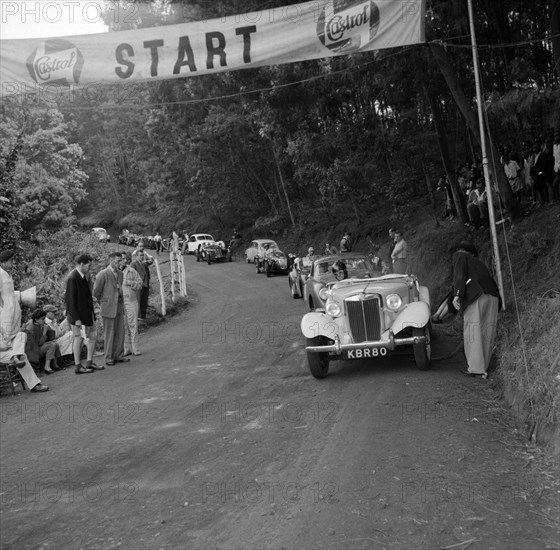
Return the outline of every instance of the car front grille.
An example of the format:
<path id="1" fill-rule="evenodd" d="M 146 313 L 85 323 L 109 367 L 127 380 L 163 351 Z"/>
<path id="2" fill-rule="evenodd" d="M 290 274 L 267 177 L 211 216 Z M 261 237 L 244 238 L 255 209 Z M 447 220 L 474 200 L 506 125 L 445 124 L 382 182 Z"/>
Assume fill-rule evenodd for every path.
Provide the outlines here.
<path id="1" fill-rule="evenodd" d="M 354 343 L 369 341 L 377 341 L 381 339 L 381 328 L 380 301 L 377 295 L 364 296 L 348 298 L 345 302 L 350 330 Z"/>

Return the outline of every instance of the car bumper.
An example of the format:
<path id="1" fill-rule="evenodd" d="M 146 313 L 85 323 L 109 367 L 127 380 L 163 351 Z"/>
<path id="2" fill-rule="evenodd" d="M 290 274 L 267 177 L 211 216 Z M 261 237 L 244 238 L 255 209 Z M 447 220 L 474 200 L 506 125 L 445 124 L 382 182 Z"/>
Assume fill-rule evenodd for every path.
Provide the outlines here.
<path id="1" fill-rule="evenodd" d="M 402 338 L 396 338 L 391 333 L 388 339 L 376 341 L 367 341 L 358 343 L 342 344 L 337 339 L 333 344 L 321 346 L 307 346 L 305 349 L 310 352 L 332 352 L 339 354 L 345 351 L 369 348 L 386 348 L 390 350 L 394 350 L 398 347 L 407 346 L 417 344 L 422 344 L 426 342 L 426 336 L 417 336 Z"/>

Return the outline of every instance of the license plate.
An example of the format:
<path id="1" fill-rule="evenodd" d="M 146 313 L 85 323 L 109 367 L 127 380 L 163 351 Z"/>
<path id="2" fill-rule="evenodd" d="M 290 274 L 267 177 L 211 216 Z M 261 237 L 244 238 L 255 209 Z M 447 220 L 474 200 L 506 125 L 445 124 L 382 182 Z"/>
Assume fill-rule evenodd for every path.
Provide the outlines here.
<path id="1" fill-rule="evenodd" d="M 356 359 L 375 358 L 387 356 L 388 352 L 387 348 L 383 347 L 377 348 L 369 348 L 355 349 L 347 350 L 343 352 L 343 359 Z"/>

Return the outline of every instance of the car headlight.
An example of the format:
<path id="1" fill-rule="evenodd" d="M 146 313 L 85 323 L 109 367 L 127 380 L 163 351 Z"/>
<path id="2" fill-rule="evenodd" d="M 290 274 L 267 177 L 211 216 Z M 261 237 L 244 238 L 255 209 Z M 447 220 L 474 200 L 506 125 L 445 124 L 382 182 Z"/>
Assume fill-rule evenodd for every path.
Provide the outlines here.
<path id="1" fill-rule="evenodd" d="M 318 294 L 321 299 L 321 300 L 325 301 L 329 298 L 330 294 L 329 290 L 325 287 L 324 287 L 319 290 Z"/>
<path id="2" fill-rule="evenodd" d="M 328 300 L 325 307 L 325 310 L 328 315 L 332 317 L 337 317 L 341 315 L 342 310 L 340 306 L 337 302 L 329 300 Z"/>
<path id="3" fill-rule="evenodd" d="M 386 297 L 386 303 L 388 308 L 394 311 L 398 310 L 401 306 L 402 305 L 402 301 L 401 297 L 397 294 L 391 294 Z"/>

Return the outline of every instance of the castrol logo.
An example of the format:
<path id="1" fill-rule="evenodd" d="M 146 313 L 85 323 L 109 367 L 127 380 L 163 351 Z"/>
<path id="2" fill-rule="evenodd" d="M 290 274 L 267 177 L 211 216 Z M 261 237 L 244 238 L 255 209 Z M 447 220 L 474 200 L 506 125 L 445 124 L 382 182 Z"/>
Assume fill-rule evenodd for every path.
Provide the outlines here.
<path id="1" fill-rule="evenodd" d="M 317 26 L 317 34 L 322 44 L 333 52 L 341 53 L 356 51 L 368 44 L 374 37 L 379 27 L 380 14 L 378 6 L 372 1 L 361 2 L 353 0 L 333 0 L 324 6 L 319 15 Z"/>
<path id="2" fill-rule="evenodd" d="M 39 84 L 59 84 L 63 85 L 78 84 L 81 74 L 84 62 L 83 55 L 77 47 L 66 39 L 55 38 L 45 41 L 32 52 L 28 58 L 26 63 L 28 71 L 35 82 Z"/>

